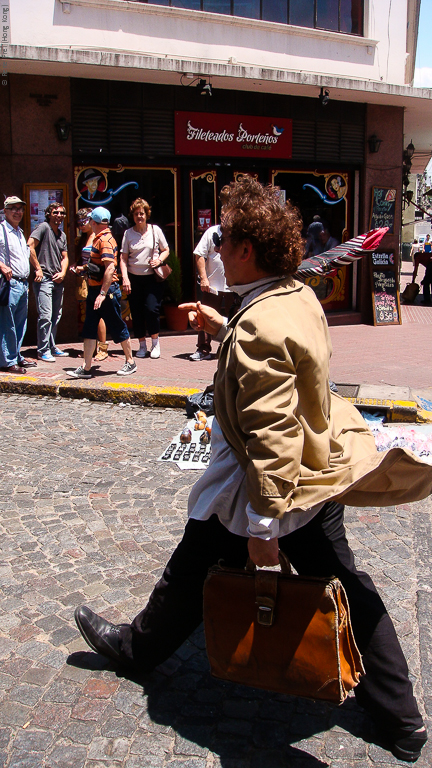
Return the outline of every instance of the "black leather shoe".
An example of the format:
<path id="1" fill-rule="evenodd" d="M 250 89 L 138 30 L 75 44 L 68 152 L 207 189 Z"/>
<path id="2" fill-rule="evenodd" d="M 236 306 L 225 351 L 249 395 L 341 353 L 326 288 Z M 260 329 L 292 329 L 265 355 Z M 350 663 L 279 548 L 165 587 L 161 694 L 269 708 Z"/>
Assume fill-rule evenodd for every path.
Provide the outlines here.
<path id="1" fill-rule="evenodd" d="M 86 606 L 81 606 L 76 609 L 74 615 L 77 626 L 87 644 L 96 652 L 113 660 L 119 664 L 125 665 L 128 662 L 121 658 L 120 649 L 120 626 L 111 623 L 99 616 Z"/>
<path id="2" fill-rule="evenodd" d="M 21 358 L 18 362 L 18 366 L 26 368 L 33 367 L 37 367 L 37 364 L 35 360 L 25 358 Z"/>
<path id="3" fill-rule="evenodd" d="M 394 756 L 400 760 L 408 762 L 415 762 L 420 756 L 423 747 L 428 739 L 427 732 L 425 728 L 423 731 L 415 731 L 410 734 L 404 735 L 402 731 L 399 736 L 390 740 L 390 748 Z"/>
<path id="4" fill-rule="evenodd" d="M 26 370 L 25 368 L 20 366 L 21 365 L 14 364 L 14 365 L 7 367 L 5 367 L 1 368 L 2 371 L 14 374 L 22 375 L 26 374 Z"/>

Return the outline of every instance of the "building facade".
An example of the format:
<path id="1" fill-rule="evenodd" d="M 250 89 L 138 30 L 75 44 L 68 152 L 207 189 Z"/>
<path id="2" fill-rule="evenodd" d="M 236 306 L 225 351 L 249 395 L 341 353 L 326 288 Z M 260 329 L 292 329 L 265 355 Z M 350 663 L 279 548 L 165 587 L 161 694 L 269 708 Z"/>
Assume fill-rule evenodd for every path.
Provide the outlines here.
<path id="1" fill-rule="evenodd" d="M 382 244 L 383 249 L 399 255 L 401 226 L 403 150 L 411 142 L 416 146 L 411 169 L 421 173 L 431 156 L 430 122 L 432 103 L 430 91 L 411 88 L 414 68 L 419 1 L 403 0 L 373 4 L 365 0 L 166 0 L 153 3 L 118 0 L 44 0 L 31 10 L 25 0 L 15 0 L 10 10 L 8 40 L 2 51 L 6 84 L 0 91 L 3 120 L 0 125 L 1 193 L 28 196 L 27 231 L 38 221 L 44 201 L 60 194 L 68 206 L 68 241 L 75 241 L 74 214 L 79 207 L 105 204 L 114 216 L 125 213 L 134 197 L 144 196 L 152 207 L 152 220 L 163 228 L 171 247 L 182 259 L 184 298 L 195 296 L 194 245 L 206 227 L 219 220 L 218 195 L 222 186 L 244 172 L 281 188 L 283 196 L 300 208 L 306 230 L 315 215 L 321 216 L 333 238 L 342 241 L 369 228 L 374 190 L 387 190 L 392 199 L 392 227 Z M 370 322 L 372 314 L 369 265 L 365 262 L 310 281 L 332 322 Z M 68 280 L 63 337 L 76 337 L 77 327 L 72 275 Z"/>

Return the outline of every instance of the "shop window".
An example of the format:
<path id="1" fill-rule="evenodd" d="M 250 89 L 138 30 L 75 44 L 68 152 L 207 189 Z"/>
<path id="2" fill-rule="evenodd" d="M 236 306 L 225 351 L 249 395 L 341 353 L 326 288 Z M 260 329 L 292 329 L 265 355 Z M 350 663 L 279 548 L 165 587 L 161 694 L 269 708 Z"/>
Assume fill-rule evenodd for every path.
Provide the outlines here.
<path id="1" fill-rule="evenodd" d="M 202 236 L 205 230 L 217 223 L 217 203 L 216 180 L 216 170 L 206 170 L 204 171 L 190 171 L 190 200 L 192 220 L 192 252 Z"/>
<path id="2" fill-rule="evenodd" d="M 304 226 L 302 234 L 305 240 L 304 258 L 322 253 L 340 242 L 345 242 L 349 237 L 348 218 L 350 187 L 349 174 L 339 171 L 336 167 L 333 171 L 318 173 L 292 171 L 283 169 L 272 171 L 272 184 L 280 187 L 285 192 L 285 197 L 299 209 L 302 216 Z M 351 304 L 351 291 L 352 269 L 348 267 L 340 267 L 325 274 L 305 278 L 305 283 L 313 289 L 326 311 L 349 309 Z"/>
<path id="3" fill-rule="evenodd" d="M 141 0 L 141 2 L 151 2 L 155 4 L 232 15 L 240 17 L 284 23 L 302 27 L 322 29 L 357 35 L 363 35 L 363 22 L 364 0 Z"/>
<path id="4" fill-rule="evenodd" d="M 178 253 L 177 167 L 153 167 L 125 166 L 118 164 L 114 167 L 93 164 L 74 166 L 75 182 L 75 210 L 84 207 L 100 205 L 107 207 L 111 213 L 111 221 L 122 214 L 127 215 L 132 201 L 138 197 L 146 198 L 152 210 L 151 221 L 162 228 L 171 249 Z M 94 186 L 89 186 L 89 179 L 95 180 Z"/>

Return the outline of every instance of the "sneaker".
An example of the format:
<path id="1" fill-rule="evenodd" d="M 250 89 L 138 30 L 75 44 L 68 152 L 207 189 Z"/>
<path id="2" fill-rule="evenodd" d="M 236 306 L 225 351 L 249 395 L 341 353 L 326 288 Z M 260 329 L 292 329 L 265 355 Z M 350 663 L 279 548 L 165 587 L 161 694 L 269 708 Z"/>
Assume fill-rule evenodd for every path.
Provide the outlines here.
<path id="1" fill-rule="evenodd" d="M 146 357 L 148 353 L 147 348 L 146 346 L 140 346 L 139 350 L 136 352 L 135 357 L 140 358 L 144 358 Z"/>
<path id="2" fill-rule="evenodd" d="M 192 361 L 211 360 L 212 358 L 212 354 L 210 353 L 204 352 L 197 350 L 196 352 L 190 355 L 189 359 Z"/>
<path id="3" fill-rule="evenodd" d="M 130 363 L 126 362 L 122 368 L 118 371 L 117 370 L 117 375 L 124 376 L 135 373 L 137 371 L 137 367 L 135 362 Z"/>
<path id="4" fill-rule="evenodd" d="M 150 358 L 152 359 L 156 359 L 160 358 L 160 344 L 158 341 L 157 344 L 153 345 L 152 344 L 152 348 L 150 352 Z"/>
<path id="5" fill-rule="evenodd" d="M 51 351 L 51 354 L 56 357 L 68 357 L 69 355 L 69 353 L 61 350 L 57 347 L 53 347 Z"/>
<path id="6" fill-rule="evenodd" d="M 75 378 L 85 379 L 89 379 L 93 377 L 91 371 L 87 371 L 84 367 L 85 366 L 79 366 L 78 368 L 74 370 L 70 370 L 66 372 L 68 376 Z"/>
<path id="7" fill-rule="evenodd" d="M 50 353 L 52 352 L 46 352 L 42 354 L 38 354 L 38 359 L 47 362 L 51 363 L 55 362 L 55 357 Z"/>

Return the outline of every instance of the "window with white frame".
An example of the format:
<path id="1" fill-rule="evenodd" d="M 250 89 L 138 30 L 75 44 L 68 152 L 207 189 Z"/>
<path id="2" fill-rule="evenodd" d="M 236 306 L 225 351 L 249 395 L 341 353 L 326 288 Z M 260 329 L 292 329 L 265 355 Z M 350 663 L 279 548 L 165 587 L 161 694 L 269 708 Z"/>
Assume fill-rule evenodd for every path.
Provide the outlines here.
<path id="1" fill-rule="evenodd" d="M 289 24 L 302 27 L 326 30 L 356 35 L 363 35 L 363 22 L 364 0 L 150 0 L 152 4 L 216 13 Z M 145 3 L 149 0 L 140 0 Z"/>

